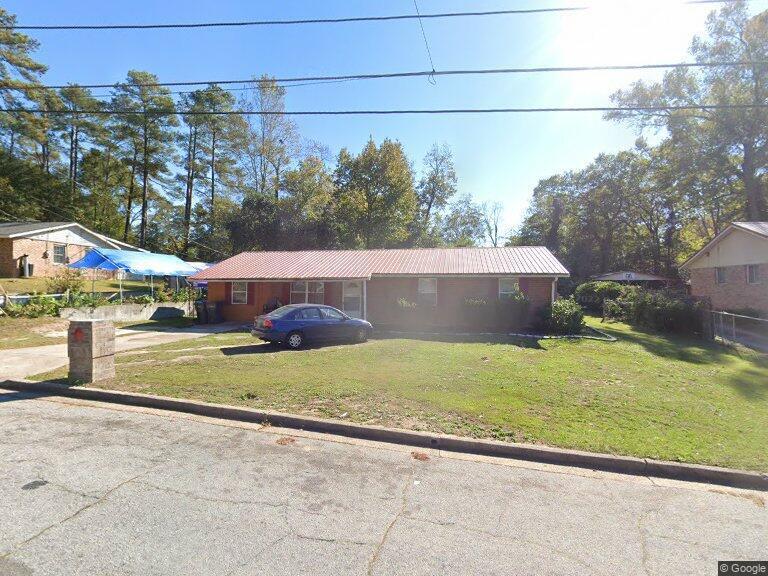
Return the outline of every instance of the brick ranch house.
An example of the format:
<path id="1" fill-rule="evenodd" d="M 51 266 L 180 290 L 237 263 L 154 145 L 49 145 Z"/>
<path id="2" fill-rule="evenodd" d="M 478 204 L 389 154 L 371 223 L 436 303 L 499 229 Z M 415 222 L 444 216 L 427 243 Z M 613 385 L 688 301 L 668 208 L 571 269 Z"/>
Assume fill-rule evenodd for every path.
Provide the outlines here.
<path id="1" fill-rule="evenodd" d="M 280 304 L 297 303 L 322 303 L 341 309 L 350 316 L 367 319 L 377 326 L 391 326 L 418 317 L 418 327 L 451 329 L 466 328 L 469 304 L 480 305 L 492 312 L 473 316 L 493 320 L 494 308 L 518 290 L 526 297 L 524 325 L 529 323 L 535 311 L 554 300 L 558 279 L 570 276 L 568 272 L 549 250 L 543 247 L 505 247 L 495 248 L 405 249 L 301 251 L 293 252 L 246 252 L 230 258 L 195 275 L 190 280 L 208 282 L 208 301 L 217 303 L 225 321 L 248 321 Z M 472 328 L 479 329 L 492 321 L 474 322 Z"/>
<path id="2" fill-rule="evenodd" d="M 92 231 L 77 223 L 71 222 L 0 222 L 0 277 L 13 278 L 23 276 L 25 260 L 32 268 L 30 276 L 53 277 L 68 264 L 79 260 L 92 248 L 96 247 L 135 251 L 140 249 Z"/>
<path id="3" fill-rule="evenodd" d="M 691 295 L 709 299 L 714 309 L 735 311 L 749 309 L 754 309 L 768 315 L 768 222 L 734 222 L 680 267 L 690 272 Z"/>

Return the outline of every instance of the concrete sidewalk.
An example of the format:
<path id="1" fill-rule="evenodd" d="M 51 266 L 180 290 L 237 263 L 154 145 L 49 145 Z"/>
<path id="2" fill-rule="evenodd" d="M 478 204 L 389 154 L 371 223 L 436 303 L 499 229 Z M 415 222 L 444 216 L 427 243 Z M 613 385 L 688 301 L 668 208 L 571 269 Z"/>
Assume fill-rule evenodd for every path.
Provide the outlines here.
<path id="1" fill-rule="evenodd" d="M 101 574 L 147 576 L 311 574 L 346 575 L 587 574 L 715 574 L 718 560 L 765 558 L 768 523 L 764 493 L 556 466 L 404 447 L 167 412 L 55 397 L 36 398 L 21 392 L 0 395 L 0 574 L 22 576 Z"/>
<path id="2" fill-rule="evenodd" d="M 0 380 L 11 379 L 20 379 L 68 365 L 67 344 L 56 344 L 44 346 L 4 350 L 0 351 Z M 231 331 L 241 327 L 243 322 L 229 322 L 220 324 L 207 324 L 184 328 L 162 327 L 156 330 L 143 329 L 117 329 L 116 352 L 120 352 L 173 342 L 197 338 L 208 335 Z"/>

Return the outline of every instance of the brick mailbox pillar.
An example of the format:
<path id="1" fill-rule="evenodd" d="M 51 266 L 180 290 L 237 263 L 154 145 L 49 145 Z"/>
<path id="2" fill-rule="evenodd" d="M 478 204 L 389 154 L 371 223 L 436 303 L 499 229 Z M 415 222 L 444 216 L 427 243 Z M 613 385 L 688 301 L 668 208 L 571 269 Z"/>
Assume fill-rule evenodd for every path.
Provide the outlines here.
<path id="1" fill-rule="evenodd" d="M 73 383 L 88 383 L 101 380 L 115 377 L 114 355 L 115 351 L 115 329 L 113 323 L 103 320 L 71 320 L 69 326 L 68 333 L 69 381 Z"/>

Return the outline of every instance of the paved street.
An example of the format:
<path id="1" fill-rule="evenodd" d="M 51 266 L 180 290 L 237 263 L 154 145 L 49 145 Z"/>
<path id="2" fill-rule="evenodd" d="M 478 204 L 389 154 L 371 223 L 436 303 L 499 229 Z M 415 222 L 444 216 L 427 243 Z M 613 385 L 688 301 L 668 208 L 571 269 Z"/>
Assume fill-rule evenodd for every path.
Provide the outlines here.
<path id="1" fill-rule="evenodd" d="M 763 494 L 718 487 L 640 478 L 536 464 L 424 451 L 417 459 L 408 448 L 162 412 L 59 398 L 36 398 L 11 392 L 0 395 L 0 575 L 245 575 L 334 574 L 716 574 L 716 560 L 768 558 L 768 515 Z"/>
<path id="2" fill-rule="evenodd" d="M 52 345 L 4 350 L 0 351 L 0 380 L 26 378 L 33 375 L 68 365 L 67 344 L 54 344 Z M 138 349 L 150 346 L 197 338 L 207 335 L 234 330 L 243 323 L 229 323 L 200 325 L 185 328 L 162 327 L 123 329 L 117 329 L 115 342 L 116 352 Z"/>

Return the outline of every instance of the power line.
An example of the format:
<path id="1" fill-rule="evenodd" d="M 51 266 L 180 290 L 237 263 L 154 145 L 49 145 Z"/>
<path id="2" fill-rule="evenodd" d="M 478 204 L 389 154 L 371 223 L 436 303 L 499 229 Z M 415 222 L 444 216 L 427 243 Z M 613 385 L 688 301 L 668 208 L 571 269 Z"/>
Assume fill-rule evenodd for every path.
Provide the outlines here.
<path id="1" fill-rule="evenodd" d="M 567 6 L 561 7 L 483 11 L 451 12 L 423 14 L 402 14 L 379 16 L 344 17 L 334 18 L 259 20 L 241 21 L 186 23 L 121 24 L 73 24 L 0 26 L 0 30 L 137 30 L 160 29 L 190 29 L 257 26 L 275 26 L 317 24 L 327 24 L 369 22 L 378 22 L 420 19 L 441 19 L 450 18 L 525 15 L 549 13 L 567 13 L 588 11 L 594 8 L 590 6 Z M 687 0 L 680 4 L 717 4 L 730 3 L 735 0 Z"/>
<path id="2" fill-rule="evenodd" d="M 145 114 L 156 116 L 169 116 L 179 114 L 193 116 L 219 116 L 242 115 L 281 116 L 342 116 L 365 115 L 426 115 L 471 114 L 530 113 L 563 112 L 644 112 L 689 111 L 767 109 L 768 104 L 691 104 L 693 105 L 623 106 L 564 107 L 528 107 L 468 108 L 423 109 L 382 109 L 336 110 L 287 111 L 265 110 L 241 110 L 219 111 L 179 110 L 160 109 L 143 111 L 131 110 L 94 110 L 82 109 L 78 110 L 15 108 L 0 108 L 0 112 L 13 113 L 33 113 L 59 115 L 75 114 L 94 115 L 117 115 L 140 116 Z"/>
<path id="3" fill-rule="evenodd" d="M 732 67 L 767 66 L 768 61 L 713 61 L 709 62 L 691 62 L 617 65 L 541 67 L 491 68 L 478 69 L 431 70 L 341 75 L 291 77 L 279 78 L 266 78 L 267 81 L 283 84 L 302 82 L 310 83 L 341 82 L 357 80 L 364 80 L 434 76 L 491 75 L 539 73 L 555 73 L 605 71 L 626 71 L 652 69 Z M 132 87 L 168 87 L 249 84 L 257 84 L 264 80 L 251 78 L 244 79 L 202 80 L 126 84 Z M 74 86 L 90 89 L 116 88 L 127 83 L 120 82 L 92 84 L 32 85 L 23 87 L 14 82 L 0 82 L 0 87 L 28 90 L 56 90 Z"/>
<path id="4" fill-rule="evenodd" d="M 435 68 L 429 44 L 424 27 L 421 17 L 418 5 L 417 0 L 413 0 L 415 9 L 418 17 L 418 20 L 426 49 L 432 72 L 435 73 Z M 433 74 L 429 78 L 430 83 L 435 83 Z"/>

